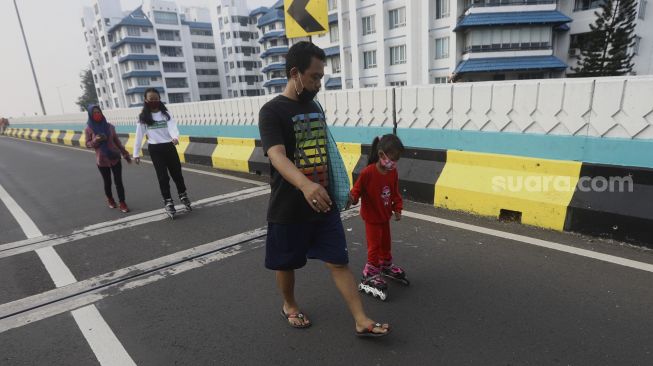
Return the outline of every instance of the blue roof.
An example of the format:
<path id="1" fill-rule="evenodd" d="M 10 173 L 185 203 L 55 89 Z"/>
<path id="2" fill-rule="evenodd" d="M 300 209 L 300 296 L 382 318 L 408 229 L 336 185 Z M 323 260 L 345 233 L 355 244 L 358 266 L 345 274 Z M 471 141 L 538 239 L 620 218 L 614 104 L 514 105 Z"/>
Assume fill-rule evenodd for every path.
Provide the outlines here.
<path id="1" fill-rule="evenodd" d="M 332 77 L 326 82 L 325 87 L 325 88 L 329 90 L 332 89 L 341 89 L 342 87 L 341 77 Z"/>
<path id="2" fill-rule="evenodd" d="M 285 30 L 273 30 L 275 31 L 270 31 L 264 34 L 257 42 L 262 43 L 268 39 L 273 39 L 278 38 L 285 37 Z"/>
<path id="3" fill-rule="evenodd" d="M 278 21 L 284 22 L 285 18 L 283 9 L 273 9 L 269 11 L 259 19 L 257 23 L 257 27 L 261 27 Z"/>
<path id="4" fill-rule="evenodd" d="M 155 39 L 151 38 L 128 37 L 127 37 L 125 38 L 124 38 L 118 42 L 113 44 L 111 47 L 112 50 L 118 48 L 124 44 L 156 44 L 156 43 Z"/>
<path id="5" fill-rule="evenodd" d="M 337 13 L 333 13 L 328 15 L 328 20 L 329 24 L 336 23 L 338 22 L 338 15 Z"/>
<path id="6" fill-rule="evenodd" d="M 262 53 L 260 56 L 261 58 L 265 58 L 272 55 L 279 55 L 283 54 L 283 55 L 287 54 L 289 48 L 286 46 L 282 46 L 280 47 L 276 47 L 270 48 Z"/>
<path id="7" fill-rule="evenodd" d="M 160 71 L 153 71 L 137 70 L 135 71 L 131 71 L 126 73 L 122 75 L 122 79 L 126 79 L 132 77 L 158 77 L 162 76 Z"/>
<path id="8" fill-rule="evenodd" d="M 509 12 L 491 13 L 472 13 L 465 16 L 457 25 L 454 31 L 465 28 L 474 27 L 496 26 L 507 25 L 521 25 L 544 24 L 561 24 L 571 22 L 571 18 L 554 9 L 550 11 Z"/>
<path id="9" fill-rule="evenodd" d="M 461 62 L 457 67 L 454 73 L 458 74 L 461 73 L 488 72 L 509 71 L 532 70 L 546 70 L 553 69 L 564 70 L 569 66 L 555 56 L 521 56 L 519 57 L 489 58 L 469 59 Z"/>
<path id="10" fill-rule="evenodd" d="M 264 83 L 263 86 L 264 87 L 283 86 L 285 86 L 287 83 L 287 79 L 283 78 L 285 79 L 276 79 L 270 80 Z"/>
<path id="11" fill-rule="evenodd" d="M 252 17 L 260 14 L 264 14 L 270 10 L 266 7 L 262 6 L 255 9 L 250 12 L 249 16 L 253 16 Z"/>
<path id="12" fill-rule="evenodd" d="M 212 30 L 212 26 L 211 23 L 205 22 L 200 22 L 188 21 L 182 20 L 181 23 L 183 25 L 187 25 L 192 29 Z"/>
<path id="13" fill-rule="evenodd" d="M 131 54 L 124 56 L 119 59 L 118 62 L 121 63 L 128 61 L 158 61 L 159 59 L 158 55 L 138 54 Z"/>
<path id="14" fill-rule="evenodd" d="M 148 27 L 152 27 L 152 24 L 145 14 L 142 10 L 142 7 L 139 7 L 131 13 L 109 29 L 108 32 L 109 33 L 113 32 L 116 29 L 123 26 L 133 26 Z"/>
<path id="15" fill-rule="evenodd" d="M 145 90 L 151 87 L 140 86 L 142 87 L 137 87 L 131 88 L 126 90 L 125 94 L 129 95 L 132 94 L 140 93 L 141 94 L 145 92 Z M 160 92 L 158 93 L 163 93 L 166 91 L 161 87 L 155 87 L 156 90 Z"/>
<path id="16" fill-rule="evenodd" d="M 325 55 L 328 57 L 341 54 L 340 53 L 340 47 L 338 46 L 333 46 L 324 49 Z"/>
<path id="17" fill-rule="evenodd" d="M 262 74 L 263 73 L 266 73 L 270 71 L 278 71 L 285 70 L 285 63 L 275 63 L 266 66 L 261 69 Z"/>

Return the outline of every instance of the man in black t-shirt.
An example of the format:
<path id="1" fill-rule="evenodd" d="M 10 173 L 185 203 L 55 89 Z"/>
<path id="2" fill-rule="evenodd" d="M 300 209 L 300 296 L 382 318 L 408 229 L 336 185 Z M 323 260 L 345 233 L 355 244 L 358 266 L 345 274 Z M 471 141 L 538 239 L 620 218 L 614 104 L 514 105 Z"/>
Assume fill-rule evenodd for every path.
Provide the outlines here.
<path id="1" fill-rule="evenodd" d="M 325 117 L 319 105 L 313 100 L 320 88 L 325 66 L 325 53 L 319 48 L 310 42 L 299 42 L 290 48 L 286 57 L 286 72 L 288 83 L 283 93 L 267 103 L 261 108 L 259 116 L 259 128 L 263 148 L 271 163 L 271 193 L 268 214 L 268 229 L 265 264 L 267 268 L 276 271 L 277 284 L 285 299 L 281 311 L 291 327 L 302 328 L 310 326 L 310 321 L 300 310 L 294 296 L 294 270 L 304 267 L 308 258 L 323 260 L 330 270 L 337 287 L 347 303 L 355 321 L 356 334 L 362 336 L 385 336 L 391 331 L 388 325 L 376 323 L 365 315 L 353 275 L 349 269 L 346 239 L 338 210 L 333 207 L 327 190 L 329 180 L 326 147 L 326 126 Z"/>

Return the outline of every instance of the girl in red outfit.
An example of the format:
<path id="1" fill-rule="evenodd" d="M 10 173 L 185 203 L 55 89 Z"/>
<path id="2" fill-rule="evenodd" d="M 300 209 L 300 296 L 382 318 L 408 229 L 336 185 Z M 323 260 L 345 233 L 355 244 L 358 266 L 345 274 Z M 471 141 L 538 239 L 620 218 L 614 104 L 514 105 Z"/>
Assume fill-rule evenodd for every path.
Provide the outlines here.
<path id="1" fill-rule="evenodd" d="M 96 152 L 96 163 L 104 181 L 104 189 L 109 208 L 116 208 L 116 204 L 112 194 L 112 183 L 111 178 L 112 172 L 118 195 L 120 210 L 125 213 L 130 211 L 125 201 L 125 193 L 122 180 L 122 175 L 121 154 L 128 163 L 131 163 L 131 158 L 116 134 L 114 126 L 108 123 L 101 110 L 97 105 L 91 105 L 87 108 L 89 117 L 85 131 L 86 145 L 89 148 L 94 148 Z"/>
<path id="2" fill-rule="evenodd" d="M 399 159 L 405 148 L 401 141 L 396 135 L 388 134 L 374 139 L 367 167 L 362 170 L 351 192 L 350 199 L 353 204 L 358 203 L 359 197 L 362 201 L 361 208 L 361 216 L 365 222 L 368 253 L 368 259 L 363 271 L 364 281 L 383 292 L 387 286 L 380 274 L 400 280 L 405 280 L 405 271 L 392 263 L 390 221 L 394 213 L 396 222 L 400 220 L 403 203 L 399 190 L 396 166 Z"/>

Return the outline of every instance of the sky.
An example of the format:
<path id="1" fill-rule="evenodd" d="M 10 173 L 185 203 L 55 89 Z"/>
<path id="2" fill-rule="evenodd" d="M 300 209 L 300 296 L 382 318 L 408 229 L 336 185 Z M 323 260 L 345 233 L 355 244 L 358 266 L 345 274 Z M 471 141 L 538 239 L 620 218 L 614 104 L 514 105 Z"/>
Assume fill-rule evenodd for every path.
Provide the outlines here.
<path id="1" fill-rule="evenodd" d="M 75 102 L 82 93 L 79 74 L 84 69 L 88 67 L 89 61 L 80 21 L 83 7 L 92 5 L 93 0 L 16 0 L 29 46 L 47 114 L 75 113 L 79 111 Z M 0 4 L 0 48 L 1 52 L 0 83 L 0 117 L 18 117 L 26 115 L 42 114 L 35 86 L 12 0 L 2 0 Z M 180 6 L 207 6 L 207 0 L 176 0 Z M 276 0 L 246 0 L 251 9 L 261 6 L 271 6 Z M 141 0 L 115 0 L 120 1 L 124 10 L 134 9 L 142 4 Z"/>

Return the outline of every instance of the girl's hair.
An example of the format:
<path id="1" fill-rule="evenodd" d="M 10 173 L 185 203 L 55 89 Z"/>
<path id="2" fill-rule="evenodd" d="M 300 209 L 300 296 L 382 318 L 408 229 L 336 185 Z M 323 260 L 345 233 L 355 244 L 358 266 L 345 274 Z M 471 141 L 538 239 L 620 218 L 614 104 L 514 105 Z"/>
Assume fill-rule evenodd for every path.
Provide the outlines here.
<path id="1" fill-rule="evenodd" d="M 160 99 L 160 94 L 157 89 L 153 88 L 149 88 L 144 91 L 143 97 L 143 108 L 139 116 L 139 122 L 144 123 L 150 126 L 155 122 L 152 117 L 152 113 L 150 109 L 145 101 L 148 93 L 152 92 L 157 94 Z M 159 108 L 162 113 L 165 117 L 166 121 L 170 121 L 170 116 L 168 112 L 167 108 L 163 102 L 160 102 L 160 106 Z"/>
<path id="2" fill-rule="evenodd" d="M 386 135 L 375 137 L 373 141 L 370 154 L 368 158 L 368 164 L 375 164 L 379 159 L 378 152 L 382 151 L 387 154 L 392 154 L 401 155 L 405 149 L 403 144 L 399 138 L 395 135 L 391 134 L 386 134 Z"/>

